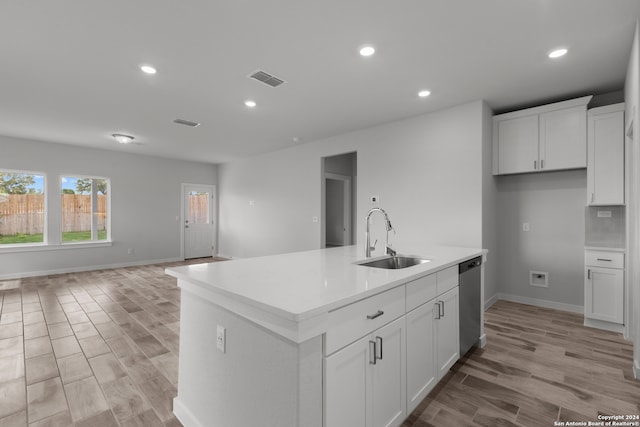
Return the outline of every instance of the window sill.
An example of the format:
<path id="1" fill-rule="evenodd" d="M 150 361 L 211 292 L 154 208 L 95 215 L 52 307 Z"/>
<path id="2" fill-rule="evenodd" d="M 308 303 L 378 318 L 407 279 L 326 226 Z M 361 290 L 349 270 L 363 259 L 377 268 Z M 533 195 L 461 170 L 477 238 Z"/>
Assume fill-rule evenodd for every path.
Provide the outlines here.
<path id="1" fill-rule="evenodd" d="M 79 242 L 55 244 L 44 244 L 40 243 L 0 246 L 0 254 L 6 253 L 29 252 L 50 251 L 63 250 L 108 247 L 113 245 L 113 241 L 104 241 L 96 242 L 90 241 L 92 242 Z"/>

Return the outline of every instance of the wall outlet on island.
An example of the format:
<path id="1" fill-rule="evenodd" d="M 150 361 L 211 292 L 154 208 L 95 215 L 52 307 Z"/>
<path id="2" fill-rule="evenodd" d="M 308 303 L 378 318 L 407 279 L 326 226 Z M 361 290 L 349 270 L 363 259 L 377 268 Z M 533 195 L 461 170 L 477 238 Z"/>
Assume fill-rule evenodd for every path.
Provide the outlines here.
<path id="1" fill-rule="evenodd" d="M 220 352 L 225 353 L 226 353 L 226 329 L 218 324 L 217 329 L 217 336 L 216 338 L 217 348 Z"/>

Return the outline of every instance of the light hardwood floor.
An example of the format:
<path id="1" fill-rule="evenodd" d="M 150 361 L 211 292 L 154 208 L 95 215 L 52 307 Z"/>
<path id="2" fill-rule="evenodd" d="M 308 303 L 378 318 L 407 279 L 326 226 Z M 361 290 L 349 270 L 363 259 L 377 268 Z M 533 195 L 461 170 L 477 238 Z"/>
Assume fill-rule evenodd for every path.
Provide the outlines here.
<path id="1" fill-rule="evenodd" d="M 178 354 L 180 292 L 174 279 L 164 274 L 164 268 L 175 263 L 32 278 L 0 282 L 0 426 L 181 426 L 172 414 L 172 399 L 176 395 Z M 555 420 L 572 421 L 595 420 L 599 414 L 640 414 L 640 383 L 632 378 L 632 346 L 616 334 L 583 327 L 581 315 L 500 301 L 486 312 L 487 347 L 473 351 L 460 361 L 402 426 L 407 427 L 442 426 L 552 426 Z"/>

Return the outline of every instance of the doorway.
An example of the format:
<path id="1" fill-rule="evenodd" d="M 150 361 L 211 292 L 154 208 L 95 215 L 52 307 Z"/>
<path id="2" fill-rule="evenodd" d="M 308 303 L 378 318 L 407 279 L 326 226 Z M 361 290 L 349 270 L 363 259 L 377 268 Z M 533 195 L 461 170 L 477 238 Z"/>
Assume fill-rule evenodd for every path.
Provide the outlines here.
<path id="1" fill-rule="evenodd" d="M 182 184 L 182 191 L 182 258 L 187 259 L 206 257 L 210 257 L 214 255 L 216 238 L 215 197 L 215 186 L 191 184 Z"/>
<path id="2" fill-rule="evenodd" d="M 357 153 L 353 152 L 340 155 L 323 158 L 323 180 L 322 184 L 323 212 L 321 247 L 325 248 L 350 245 L 355 243 L 356 181 Z"/>

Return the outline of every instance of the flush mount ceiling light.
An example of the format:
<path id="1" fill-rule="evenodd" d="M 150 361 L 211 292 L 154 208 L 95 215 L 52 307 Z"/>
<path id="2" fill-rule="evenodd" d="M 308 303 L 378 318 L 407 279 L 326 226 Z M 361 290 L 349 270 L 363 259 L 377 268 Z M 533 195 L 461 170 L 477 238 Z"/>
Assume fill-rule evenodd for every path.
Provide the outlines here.
<path id="1" fill-rule="evenodd" d="M 246 100 L 244 103 L 246 107 L 253 108 L 257 106 L 256 102 L 252 100 Z"/>
<path id="2" fill-rule="evenodd" d="M 115 140 L 121 144 L 128 144 L 132 143 L 135 138 L 133 136 L 122 134 L 112 134 L 112 136 Z"/>
<path id="3" fill-rule="evenodd" d="M 141 66 L 140 67 L 141 71 L 142 71 L 147 74 L 156 74 L 157 70 L 153 67 L 149 65 L 143 65 Z"/>
<path id="4" fill-rule="evenodd" d="M 418 92 L 418 96 L 422 98 L 428 97 L 431 93 L 429 90 L 422 90 Z"/>
<path id="5" fill-rule="evenodd" d="M 366 57 L 372 56 L 375 52 L 375 48 L 371 46 L 363 46 L 359 51 L 360 55 Z"/>
<path id="6" fill-rule="evenodd" d="M 548 57 L 552 59 L 560 58 L 561 57 L 567 54 L 568 50 L 565 48 L 559 48 L 553 50 L 548 53 Z"/>

